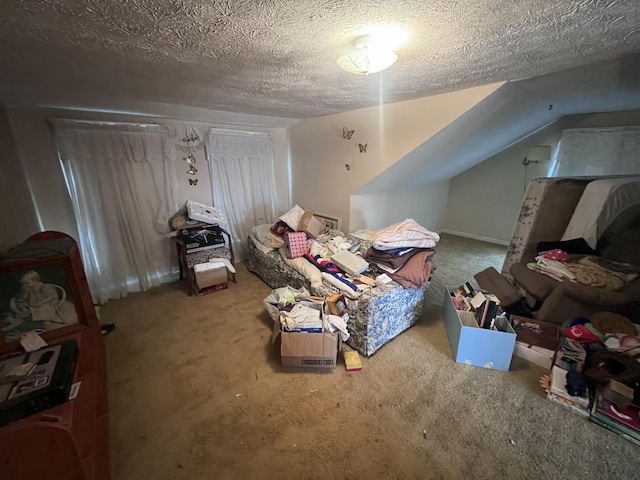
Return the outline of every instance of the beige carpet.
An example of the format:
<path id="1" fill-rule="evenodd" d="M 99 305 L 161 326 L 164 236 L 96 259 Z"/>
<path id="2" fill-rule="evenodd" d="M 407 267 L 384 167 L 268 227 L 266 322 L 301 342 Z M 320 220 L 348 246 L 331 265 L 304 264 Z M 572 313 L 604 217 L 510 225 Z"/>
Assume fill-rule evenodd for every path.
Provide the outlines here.
<path id="1" fill-rule="evenodd" d="M 281 479 L 577 478 L 637 478 L 640 471 L 639 448 L 547 400 L 536 381 L 546 371 L 515 356 L 508 373 L 454 363 L 440 313 L 444 285 L 460 283 L 488 265 L 500 268 L 506 248 L 443 234 L 436 258 L 438 268 L 427 297 L 429 305 L 427 317 L 363 361 L 363 371 L 347 373 L 342 363 L 330 371 L 287 370 L 279 365 L 278 351 L 270 346 L 271 320 L 260 302 L 272 290 L 242 264 L 238 265 L 238 283 L 225 290 L 200 297 L 189 297 L 179 282 L 107 303 L 101 310 L 101 322 L 117 324 L 116 330 L 105 337 L 108 355 L 112 480 Z"/>

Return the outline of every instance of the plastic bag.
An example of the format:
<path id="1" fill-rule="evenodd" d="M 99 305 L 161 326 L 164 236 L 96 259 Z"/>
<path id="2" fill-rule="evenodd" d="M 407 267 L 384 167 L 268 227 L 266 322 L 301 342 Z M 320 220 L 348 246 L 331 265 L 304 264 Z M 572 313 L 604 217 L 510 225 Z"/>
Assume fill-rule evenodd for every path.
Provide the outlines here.
<path id="1" fill-rule="evenodd" d="M 309 291 L 305 288 L 298 289 L 288 286 L 283 287 L 272 290 L 271 294 L 264 299 L 263 303 L 269 314 L 274 321 L 278 321 L 279 317 L 279 310 L 282 306 L 295 303 L 295 297 L 298 295 L 310 295 Z"/>

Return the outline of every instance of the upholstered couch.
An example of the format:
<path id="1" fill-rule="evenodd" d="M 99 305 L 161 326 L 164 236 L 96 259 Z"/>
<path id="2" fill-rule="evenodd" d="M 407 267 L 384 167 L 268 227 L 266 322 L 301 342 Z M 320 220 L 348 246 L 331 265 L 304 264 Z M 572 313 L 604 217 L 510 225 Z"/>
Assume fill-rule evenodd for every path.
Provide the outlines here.
<path id="1" fill-rule="evenodd" d="M 588 286 L 566 280 L 560 282 L 528 269 L 524 263 L 516 263 L 511 268 L 511 272 L 518 286 L 522 288 L 526 294 L 527 302 L 533 309 L 536 304 L 542 304 L 539 308 L 533 311 L 533 317 L 559 324 L 569 319 L 577 317 L 589 317 L 597 311 L 607 311 L 620 313 L 637 322 L 640 321 L 640 280 L 635 280 L 627 284 L 619 291 L 613 291 L 598 287 Z"/>
<path id="2" fill-rule="evenodd" d="M 505 262 L 501 273 L 518 287 L 527 300 L 527 304 L 534 309 L 533 317 L 556 323 L 580 316 L 589 316 L 597 311 L 610 311 L 623 314 L 636 322 L 640 322 L 640 278 L 629 282 L 618 290 L 608 290 L 604 288 L 589 286 L 567 280 L 559 281 L 529 269 L 527 263 L 534 262 L 541 242 L 560 242 L 587 185 L 598 177 L 580 178 L 555 178 L 534 180 L 527 191 Z M 600 233 L 595 254 L 618 262 L 632 263 L 640 268 L 640 259 L 637 252 L 640 244 L 640 204 L 624 208 L 616 220 L 610 222 L 606 230 Z"/>

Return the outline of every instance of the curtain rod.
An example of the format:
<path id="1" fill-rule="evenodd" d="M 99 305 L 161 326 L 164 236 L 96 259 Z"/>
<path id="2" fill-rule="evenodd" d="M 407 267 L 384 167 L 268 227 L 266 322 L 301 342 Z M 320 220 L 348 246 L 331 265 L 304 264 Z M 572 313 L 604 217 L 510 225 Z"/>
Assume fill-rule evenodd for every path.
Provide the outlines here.
<path id="1" fill-rule="evenodd" d="M 51 118 L 47 118 L 47 121 L 52 125 L 56 123 L 63 124 L 73 124 L 96 125 L 119 126 L 117 125 L 128 126 L 155 127 L 160 127 L 163 125 L 156 123 L 143 123 L 129 122 L 115 121 L 99 120 L 77 119 L 59 118 L 53 117 Z"/>
<path id="2" fill-rule="evenodd" d="M 171 126 L 190 127 L 194 127 L 198 128 L 201 124 L 212 134 L 265 137 L 269 138 L 272 136 L 267 132 L 252 131 L 239 129 L 232 129 L 210 126 L 197 121 L 192 124 L 186 123 L 169 123 L 165 124 L 155 123 L 142 123 L 101 120 L 79 119 L 72 119 L 51 117 L 46 120 L 51 124 L 66 124 L 71 125 L 76 124 L 80 125 L 123 126 L 152 127 L 160 127 L 162 128 Z"/>
<path id="3" fill-rule="evenodd" d="M 244 136 L 271 137 L 269 133 L 265 132 L 260 132 L 244 130 L 228 129 L 216 127 L 210 127 L 207 131 L 211 134 L 231 135 Z"/>

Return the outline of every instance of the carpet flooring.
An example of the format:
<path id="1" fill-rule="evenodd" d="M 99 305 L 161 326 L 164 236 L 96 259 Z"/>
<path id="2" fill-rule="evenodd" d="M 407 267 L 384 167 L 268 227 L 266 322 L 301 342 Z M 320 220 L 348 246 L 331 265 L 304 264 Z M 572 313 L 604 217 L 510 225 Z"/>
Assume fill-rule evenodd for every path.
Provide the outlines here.
<path id="1" fill-rule="evenodd" d="M 189 297 L 183 285 L 176 282 L 105 304 L 101 309 L 101 323 L 115 323 L 116 329 L 104 338 L 107 346 L 112 480 L 251 479 L 426 479 L 508 478 L 619 479 L 639 478 L 640 448 L 547 400 L 537 380 L 546 370 L 515 356 L 507 373 L 456 363 L 452 358 L 441 314 L 444 286 L 473 280 L 473 274 L 491 265 L 499 270 L 507 248 L 444 234 L 435 254 L 437 270 L 427 293 L 426 317 L 363 361 L 363 371 L 346 372 L 340 355 L 336 370 L 284 369 L 279 363 L 279 352 L 269 343 L 272 323 L 261 302 L 272 290 L 242 264 L 237 265 L 237 283 L 230 283 L 228 289 L 200 297 Z"/>

